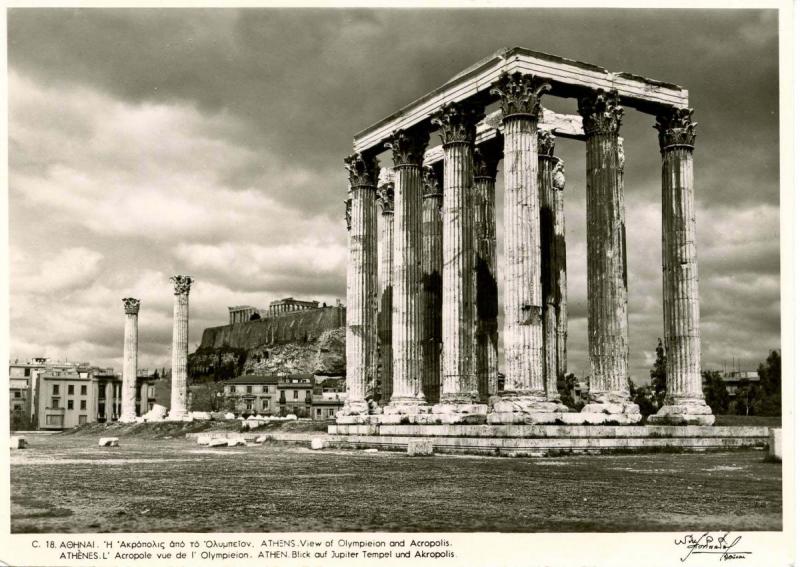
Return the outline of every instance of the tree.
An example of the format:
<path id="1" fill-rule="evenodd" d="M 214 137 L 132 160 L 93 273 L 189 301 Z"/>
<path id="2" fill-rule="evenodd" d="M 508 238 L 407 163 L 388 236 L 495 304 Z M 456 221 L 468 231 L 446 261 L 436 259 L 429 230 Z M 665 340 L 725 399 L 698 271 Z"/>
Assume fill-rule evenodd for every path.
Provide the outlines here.
<path id="1" fill-rule="evenodd" d="M 639 406 L 640 411 L 643 420 L 646 420 L 648 416 L 656 413 L 657 409 L 654 402 L 654 397 L 650 388 L 646 386 L 637 387 L 631 378 L 628 376 L 628 386 L 631 400 Z"/>
<path id="2" fill-rule="evenodd" d="M 720 414 L 727 413 L 729 408 L 730 398 L 725 384 L 719 371 L 703 371 L 703 385 L 704 395 L 706 402 L 714 414 Z"/>
<path id="3" fill-rule="evenodd" d="M 653 401 L 656 411 L 663 406 L 666 391 L 666 361 L 664 347 L 660 337 L 656 349 L 656 359 L 650 373 L 651 389 L 654 397 Z"/>
<path id="4" fill-rule="evenodd" d="M 573 372 L 564 376 L 563 389 L 559 392 L 561 401 L 566 406 L 577 411 L 581 410 L 586 403 L 582 400 L 574 400 L 572 393 L 574 390 L 577 379 Z"/>
<path id="5" fill-rule="evenodd" d="M 752 415 L 754 407 L 758 394 L 759 387 L 753 384 L 750 384 L 745 387 L 741 387 L 738 391 L 735 398 L 735 412 L 740 415 Z"/>
<path id="6" fill-rule="evenodd" d="M 781 355 L 779 351 L 772 350 L 768 356 L 765 362 L 760 364 L 758 368 L 759 382 L 753 406 L 753 410 L 756 415 L 776 416 L 781 416 Z"/>

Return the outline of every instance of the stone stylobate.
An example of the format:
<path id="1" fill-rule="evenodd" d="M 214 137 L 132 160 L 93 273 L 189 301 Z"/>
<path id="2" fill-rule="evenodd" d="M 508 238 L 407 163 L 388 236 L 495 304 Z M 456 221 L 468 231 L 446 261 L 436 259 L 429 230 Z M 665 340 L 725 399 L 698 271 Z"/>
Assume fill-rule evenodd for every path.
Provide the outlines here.
<path id="1" fill-rule="evenodd" d="M 664 406 L 648 420 L 653 423 L 666 424 L 710 425 L 714 423 L 714 417 L 703 396 L 700 357 L 698 270 L 697 266 L 693 168 L 693 156 L 696 123 L 692 121 L 692 109 L 673 109 L 656 118 L 662 157 L 662 240 L 664 336 L 667 382 Z"/>
<path id="2" fill-rule="evenodd" d="M 188 391 L 187 376 L 188 342 L 188 298 L 193 279 L 187 275 L 174 275 L 170 279 L 174 286 L 173 330 L 172 353 L 171 400 L 169 419 L 174 420 L 180 420 L 186 417 L 188 413 L 187 406 Z"/>
<path id="3" fill-rule="evenodd" d="M 425 129 L 408 131 L 396 131 L 386 145 L 392 152 L 395 171 L 395 193 L 392 345 L 393 358 L 393 393 L 389 407 L 384 408 L 384 413 L 420 413 L 425 401 L 422 389 L 422 351 L 421 346 L 422 330 L 421 276 L 422 254 L 422 158 L 430 135 Z"/>
<path id="4" fill-rule="evenodd" d="M 638 422 L 641 417 L 637 406 L 629 401 L 628 384 L 628 324 L 627 273 L 625 251 L 625 222 L 620 169 L 619 134 L 623 112 L 617 93 L 599 90 L 579 100 L 579 111 L 584 120 L 584 129 L 587 136 L 586 148 L 587 194 L 588 327 L 590 366 L 589 396 L 591 402 L 584 407 L 583 412 L 599 414 L 609 421 L 624 423 Z"/>
<path id="5" fill-rule="evenodd" d="M 122 393 L 120 421 L 129 423 L 135 421 L 136 415 L 135 405 L 136 401 L 136 383 L 138 364 L 138 315 L 140 307 L 140 300 L 128 297 L 123 299 L 125 318 L 124 332 L 123 361 Z"/>
<path id="6" fill-rule="evenodd" d="M 375 359 L 377 347 L 376 321 L 377 305 L 377 225 L 376 192 L 378 169 L 377 158 L 354 153 L 344 160 L 350 185 L 351 217 L 349 235 L 346 329 L 347 366 L 346 370 L 347 398 L 342 411 L 345 415 L 368 414 L 368 396 L 373 394 L 375 375 Z"/>

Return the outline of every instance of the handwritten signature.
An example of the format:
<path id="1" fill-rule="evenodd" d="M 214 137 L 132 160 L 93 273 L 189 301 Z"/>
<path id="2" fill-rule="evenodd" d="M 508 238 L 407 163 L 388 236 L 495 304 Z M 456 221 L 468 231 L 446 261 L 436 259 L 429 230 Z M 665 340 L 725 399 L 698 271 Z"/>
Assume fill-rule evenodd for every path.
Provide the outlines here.
<path id="1" fill-rule="evenodd" d="M 693 555 L 719 555 L 719 561 L 725 561 L 739 559 L 744 559 L 753 552 L 747 551 L 743 551 L 739 548 L 733 550 L 741 541 L 741 536 L 732 537 L 729 532 L 719 535 L 712 535 L 708 531 L 698 536 L 694 534 L 687 534 L 680 539 L 673 540 L 675 545 L 684 547 L 687 551 L 686 555 L 681 558 L 681 562 L 684 562 Z"/>

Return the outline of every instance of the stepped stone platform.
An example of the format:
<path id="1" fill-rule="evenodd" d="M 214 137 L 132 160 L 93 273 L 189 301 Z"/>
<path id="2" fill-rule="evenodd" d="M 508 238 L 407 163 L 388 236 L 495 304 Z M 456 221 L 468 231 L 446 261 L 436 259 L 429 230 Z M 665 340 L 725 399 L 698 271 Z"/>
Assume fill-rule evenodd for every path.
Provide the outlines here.
<path id="1" fill-rule="evenodd" d="M 336 424 L 328 426 L 328 446 L 343 448 L 372 448 L 405 451 L 410 441 L 426 438 L 433 439 L 434 452 L 457 454 L 520 455 L 528 454 L 532 456 L 565 453 L 597 453 L 627 451 L 694 451 L 767 447 L 770 430 L 766 427 L 741 426 L 731 427 L 697 426 L 648 426 L 504 425 L 389 425 L 385 424 L 351 425 Z"/>

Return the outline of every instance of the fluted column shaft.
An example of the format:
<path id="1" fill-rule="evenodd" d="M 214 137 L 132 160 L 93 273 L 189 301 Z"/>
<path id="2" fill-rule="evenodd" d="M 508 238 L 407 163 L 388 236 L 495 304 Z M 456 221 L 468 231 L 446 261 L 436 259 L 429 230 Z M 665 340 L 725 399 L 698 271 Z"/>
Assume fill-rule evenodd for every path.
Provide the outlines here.
<path id="1" fill-rule="evenodd" d="M 108 422 L 112 420 L 115 415 L 114 402 L 113 387 L 113 383 L 111 380 L 107 380 L 105 384 L 105 409 L 104 407 L 106 421 Z"/>
<path id="2" fill-rule="evenodd" d="M 364 413 L 368 412 L 367 397 L 373 393 L 369 390 L 374 386 L 374 361 L 377 345 L 377 251 L 377 210 L 376 203 L 377 163 L 375 159 L 356 154 L 345 160 L 350 176 L 351 225 L 349 233 L 349 279 L 348 283 L 346 339 L 348 360 L 346 369 L 347 397 L 345 413 Z"/>
<path id="3" fill-rule="evenodd" d="M 141 381 L 139 396 L 140 400 L 140 415 L 143 415 L 148 412 L 148 385 L 146 381 Z"/>
<path id="4" fill-rule="evenodd" d="M 554 167 L 553 180 L 553 209 L 554 261 L 553 270 L 555 274 L 556 314 L 556 343 L 557 365 L 557 381 L 561 384 L 567 372 L 567 346 L 568 324 L 567 299 L 567 267 L 565 233 L 564 190 L 565 185 L 564 162 L 558 159 Z"/>
<path id="5" fill-rule="evenodd" d="M 590 398 L 598 402 L 615 402 L 628 400 L 628 347 L 627 276 L 625 257 L 625 230 L 624 209 L 620 181 L 618 146 L 618 134 L 622 112 L 615 94 L 597 93 L 581 101 L 580 110 L 584 118 L 584 129 L 586 134 L 587 202 L 588 319 L 589 351 L 591 367 L 590 380 Z"/>
<path id="6" fill-rule="evenodd" d="M 443 278 L 442 280 L 443 258 L 442 194 L 440 185 L 432 168 L 424 168 L 423 176 L 422 231 L 422 320 L 423 392 L 427 403 L 435 403 L 440 400 L 441 380 L 442 312 Z"/>
<path id="7" fill-rule="evenodd" d="M 476 337 L 475 346 L 476 374 L 479 398 L 484 402 L 497 393 L 497 383 L 498 361 L 497 355 L 498 337 L 498 295 L 496 261 L 496 236 L 495 185 L 498 157 L 494 151 L 476 149 L 473 160 L 474 172 L 474 198 L 473 209 L 475 213 L 475 239 Z"/>
<path id="8" fill-rule="evenodd" d="M 393 269 L 394 233 L 394 188 L 391 186 L 380 189 L 382 211 L 379 221 L 378 272 L 378 293 L 379 301 L 378 324 L 378 337 L 380 348 L 381 387 L 380 396 L 381 402 L 385 404 L 391 399 L 393 382 L 392 327 Z"/>
<path id="9" fill-rule="evenodd" d="M 129 422 L 135 420 L 136 414 L 135 404 L 136 400 L 136 381 L 138 365 L 138 315 L 140 303 L 137 299 L 131 298 L 124 298 L 125 314 L 123 358 L 122 395 L 122 404 L 120 420 Z"/>
<path id="10" fill-rule="evenodd" d="M 188 386 L 187 381 L 188 337 L 189 295 L 190 287 L 193 280 L 188 276 L 182 276 L 178 275 L 171 278 L 174 285 L 172 358 L 171 403 L 169 418 L 181 418 L 187 415 Z"/>
<path id="11" fill-rule="evenodd" d="M 388 145 L 392 148 L 395 168 L 395 192 L 392 342 L 393 360 L 393 391 L 390 403 L 394 406 L 417 406 L 425 403 L 422 388 L 422 305 L 421 300 L 422 276 L 421 272 L 422 258 L 422 194 L 423 186 L 421 173 L 422 159 L 428 137 L 428 133 L 399 131 Z"/>
<path id="12" fill-rule="evenodd" d="M 540 214 L 541 266 L 543 314 L 542 322 L 543 340 L 543 369 L 546 398 L 550 400 L 558 400 L 559 396 L 557 387 L 558 367 L 557 334 L 558 273 L 556 257 L 555 214 L 555 195 L 553 189 L 553 167 L 557 158 L 553 157 L 554 137 L 550 132 L 538 131 L 538 186 L 541 205 Z"/>

